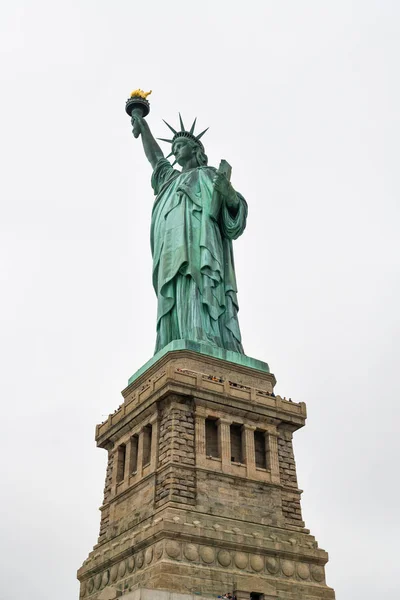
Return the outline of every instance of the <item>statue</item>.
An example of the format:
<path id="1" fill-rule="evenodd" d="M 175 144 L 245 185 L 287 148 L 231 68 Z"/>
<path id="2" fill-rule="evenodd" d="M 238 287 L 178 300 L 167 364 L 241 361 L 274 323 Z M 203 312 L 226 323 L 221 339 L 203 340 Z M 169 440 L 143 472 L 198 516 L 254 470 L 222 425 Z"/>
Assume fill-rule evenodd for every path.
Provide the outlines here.
<path id="1" fill-rule="evenodd" d="M 196 118 L 190 130 L 186 130 L 180 115 L 180 131 L 165 123 L 173 133 L 172 139 L 164 140 L 171 144 L 172 151 L 166 158 L 152 134 L 145 118 L 150 111 L 147 93 L 135 89 L 126 105 L 126 110 L 131 117 L 134 137 L 141 136 L 145 154 L 153 169 L 151 183 L 156 197 L 153 205 L 151 227 L 151 247 L 153 259 L 153 284 L 158 300 L 156 353 L 173 340 L 180 339 L 200 342 L 243 354 L 238 318 L 238 302 L 232 245 L 232 241 L 241 235 L 246 226 L 247 204 L 242 195 L 234 190 L 230 182 L 230 166 L 223 160 L 219 170 L 206 165 L 208 161 L 201 139 L 206 130 L 196 136 L 195 131 Z M 173 155 L 175 160 L 172 165 L 167 159 Z M 173 168 L 176 163 L 182 167 L 181 171 Z"/>

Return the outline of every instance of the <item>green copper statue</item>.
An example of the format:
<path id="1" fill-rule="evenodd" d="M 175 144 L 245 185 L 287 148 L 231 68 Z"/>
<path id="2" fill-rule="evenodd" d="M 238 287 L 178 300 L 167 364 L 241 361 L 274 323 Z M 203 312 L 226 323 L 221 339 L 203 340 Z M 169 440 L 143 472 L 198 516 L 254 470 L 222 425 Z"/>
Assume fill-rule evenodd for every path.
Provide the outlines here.
<path id="1" fill-rule="evenodd" d="M 172 152 L 166 158 L 151 132 L 145 117 L 149 111 L 146 95 L 138 89 L 128 101 L 126 110 L 132 117 L 133 132 L 135 137 L 141 136 L 145 154 L 153 169 L 151 182 L 156 198 L 153 206 L 151 228 L 151 245 L 153 260 L 153 284 L 158 300 L 156 353 L 173 340 L 181 339 L 199 342 L 244 354 L 237 315 L 238 307 L 232 241 L 241 235 L 246 226 L 247 208 L 246 201 L 232 186 L 229 180 L 230 166 L 223 160 L 219 170 L 208 166 L 204 147 L 200 139 L 205 131 L 198 135 L 194 133 L 195 121 L 190 130 L 186 130 L 180 116 L 180 131 L 176 130 L 166 123 L 173 133 L 172 140 L 163 140 L 172 144 Z M 172 168 L 176 162 L 182 167 L 181 171 Z M 128 103 L 136 99 L 140 104 L 133 103 L 128 111 Z M 173 165 L 167 160 L 172 154 L 175 158 Z"/>

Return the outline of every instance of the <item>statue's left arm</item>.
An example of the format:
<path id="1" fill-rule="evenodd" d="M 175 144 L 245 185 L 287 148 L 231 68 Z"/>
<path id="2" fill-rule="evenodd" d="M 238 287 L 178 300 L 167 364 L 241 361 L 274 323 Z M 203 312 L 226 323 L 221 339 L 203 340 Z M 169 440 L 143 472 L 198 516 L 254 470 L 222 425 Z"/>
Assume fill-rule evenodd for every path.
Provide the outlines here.
<path id="1" fill-rule="evenodd" d="M 220 193 L 230 213 L 234 216 L 237 212 L 239 208 L 240 202 L 237 194 L 232 185 L 225 175 L 222 173 L 217 172 L 217 173 L 214 179 L 214 189 Z"/>
<path id="2" fill-rule="evenodd" d="M 218 172 L 214 179 L 214 188 L 222 195 L 222 203 L 220 217 L 219 221 L 222 235 L 227 238 L 232 239 L 237 239 L 245 229 L 248 209 L 247 204 L 243 196 L 235 190 L 225 175 Z"/>

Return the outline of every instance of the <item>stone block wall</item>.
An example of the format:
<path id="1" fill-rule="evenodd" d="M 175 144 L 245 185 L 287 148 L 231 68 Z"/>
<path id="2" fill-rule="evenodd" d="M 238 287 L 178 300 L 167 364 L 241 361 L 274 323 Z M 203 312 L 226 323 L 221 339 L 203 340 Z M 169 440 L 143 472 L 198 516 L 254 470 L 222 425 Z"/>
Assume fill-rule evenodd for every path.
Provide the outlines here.
<path id="1" fill-rule="evenodd" d="M 159 450 L 156 491 L 156 503 L 158 507 L 168 501 L 173 501 L 185 504 L 195 504 L 196 494 L 196 479 L 194 467 L 195 463 L 195 432 L 193 399 L 172 395 L 164 401 L 160 411 Z"/>
<path id="2" fill-rule="evenodd" d="M 109 519 L 110 511 L 108 503 L 111 497 L 112 485 L 112 476 L 114 457 L 113 452 L 109 450 L 108 455 L 106 473 L 103 502 L 100 525 L 100 530 L 98 539 L 98 543 L 100 543 L 106 539 L 106 535 L 109 523 Z"/>
<path id="3" fill-rule="evenodd" d="M 281 428 L 279 432 L 278 443 L 278 450 L 280 477 L 281 483 L 283 487 L 282 492 L 282 510 L 287 525 L 298 527 L 304 527 L 301 510 L 300 497 L 301 493 L 298 489 L 298 485 L 296 472 L 296 468 L 292 440 L 293 435 L 291 431 L 285 428 Z"/>
<path id="4" fill-rule="evenodd" d="M 171 462 L 194 466 L 195 462 L 194 449 L 194 412 L 192 399 L 171 395 L 163 404 L 160 411 L 161 415 L 160 420 L 159 447 L 158 468 L 166 464 Z"/>
<path id="5" fill-rule="evenodd" d="M 134 527 L 149 517 L 153 515 L 154 509 L 155 481 L 155 477 L 153 473 L 114 500 L 110 507 L 110 514 L 107 535 L 108 540 Z"/>
<path id="6" fill-rule="evenodd" d="M 196 496 L 196 482 L 194 470 L 179 468 L 176 466 L 171 466 L 165 468 L 157 474 L 156 494 L 156 506 L 158 507 L 170 501 L 194 505 Z"/>
<path id="7" fill-rule="evenodd" d="M 296 472 L 296 466 L 294 456 L 292 440 L 292 432 L 286 429 L 279 429 L 278 446 L 278 451 L 281 483 L 286 486 L 296 488 L 298 487 Z"/>
<path id="8" fill-rule="evenodd" d="M 280 490 L 273 486 L 259 482 L 251 481 L 241 478 L 233 477 L 211 472 L 199 471 L 197 475 L 197 509 L 201 512 L 213 515 L 266 525 L 282 526 L 283 522 L 280 495 Z"/>

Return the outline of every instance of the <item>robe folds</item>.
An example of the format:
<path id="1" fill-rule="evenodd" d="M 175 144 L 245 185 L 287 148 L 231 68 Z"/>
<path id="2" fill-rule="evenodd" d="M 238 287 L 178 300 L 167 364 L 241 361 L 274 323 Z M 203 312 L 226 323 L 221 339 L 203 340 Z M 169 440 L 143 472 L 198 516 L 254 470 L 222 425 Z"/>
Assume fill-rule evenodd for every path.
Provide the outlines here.
<path id="1" fill-rule="evenodd" d="M 156 353 L 176 338 L 201 342 L 243 354 L 237 314 L 238 310 L 237 293 L 232 244 L 232 240 L 240 236 L 246 226 L 247 203 L 239 193 L 239 209 L 234 213 L 222 202 L 218 212 L 213 202 L 213 179 L 216 173 L 216 168 L 206 166 L 194 168 L 184 172 L 173 169 L 169 161 L 163 158 L 158 161 L 152 174 L 152 185 L 156 197 L 153 208 L 151 226 L 151 247 L 153 259 L 153 284 L 158 300 Z"/>

